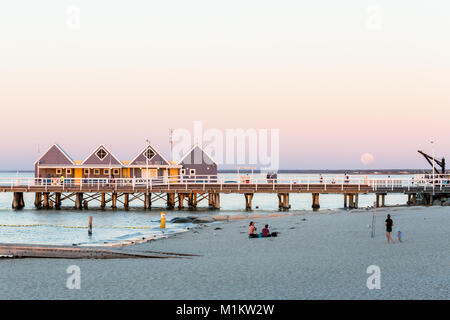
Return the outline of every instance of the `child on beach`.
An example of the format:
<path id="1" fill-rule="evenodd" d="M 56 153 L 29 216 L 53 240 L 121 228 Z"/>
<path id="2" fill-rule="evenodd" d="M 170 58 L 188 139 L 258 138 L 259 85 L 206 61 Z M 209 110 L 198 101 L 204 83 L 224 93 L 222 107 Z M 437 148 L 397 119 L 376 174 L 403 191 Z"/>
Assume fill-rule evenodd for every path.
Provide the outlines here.
<path id="1" fill-rule="evenodd" d="M 254 223 L 252 220 L 249 225 L 249 238 L 256 238 L 260 236 L 257 234 L 256 233 L 256 226 L 255 228 Z"/>
<path id="2" fill-rule="evenodd" d="M 400 229 L 397 229 L 397 234 L 398 242 L 401 243 L 402 243 L 402 233 Z"/>

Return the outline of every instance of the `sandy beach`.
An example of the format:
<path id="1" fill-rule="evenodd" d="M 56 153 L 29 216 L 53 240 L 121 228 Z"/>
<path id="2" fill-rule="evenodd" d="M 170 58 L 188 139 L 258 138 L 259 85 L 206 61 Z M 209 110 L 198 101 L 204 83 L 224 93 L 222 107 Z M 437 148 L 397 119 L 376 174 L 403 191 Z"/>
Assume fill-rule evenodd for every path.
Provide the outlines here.
<path id="1" fill-rule="evenodd" d="M 376 238 L 370 238 L 371 210 L 303 212 L 280 217 L 271 217 L 254 219 L 259 231 L 267 222 L 273 231 L 281 232 L 277 238 L 251 239 L 247 238 L 248 219 L 225 221 L 202 225 L 197 228 L 170 238 L 132 246 L 133 250 L 158 250 L 201 255 L 186 259 L 128 259 L 106 260 L 30 259 L 0 259 L 1 272 L 0 277 L 0 299 L 448 299 L 450 288 L 450 264 L 448 227 L 450 223 L 450 209 L 446 207 L 404 207 L 377 210 Z M 403 232 L 404 242 L 391 245 L 386 244 L 383 225 L 387 213 L 391 213 L 395 225 L 394 231 L 398 225 Z M 366 270 L 369 265 L 378 265 L 381 271 L 381 290 L 369 290 L 366 286 L 367 275 Z M 66 289 L 67 268 L 72 264 L 81 268 L 81 290 Z"/>

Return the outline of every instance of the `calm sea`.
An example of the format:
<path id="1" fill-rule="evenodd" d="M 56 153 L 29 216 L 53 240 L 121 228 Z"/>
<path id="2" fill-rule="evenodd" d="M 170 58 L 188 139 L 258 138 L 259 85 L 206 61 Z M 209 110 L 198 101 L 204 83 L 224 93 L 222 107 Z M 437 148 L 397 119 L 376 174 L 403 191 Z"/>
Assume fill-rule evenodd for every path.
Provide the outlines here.
<path id="1" fill-rule="evenodd" d="M 73 210 L 73 202 L 69 200 L 63 201 L 61 210 L 35 210 L 34 205 L 34 193 L 24 194 L 25 208 L 19 211 L 11 210 L 12 193 L 0 193 L 0 225 L 21 225 L 40 224 L 41 226 L 22 227 L 0 226 L 0 243 L 81 244 L 100 244 L 106 242 L 115 242 L 133 238 L 144 237 L 151 235 L 163 235 L 163 231 L 159 229 L 161 211 L 165 211 L 167 224 L 165 234 L 184 231 L 191 224 L 173 224 L 169 222 L 173 217 L 222 214 L 229 215 L 246 213 L 244 195 L 235 194 L 221 195 L 221 209 L 217 211 L 212 211 L 207 208 L 208 204 L 206 199 L 198 204 L 198 209 L 193 211 L 187 210 L 166 210 L 164 200 L 153 201 L 152 210 L 144 211 L 142 201 L 132 201 L 128 210 L 121 209 L 118 202 L 119 209 L 106 208 L 102 211 L 99 207 L 100 203 L 89 202 L 90 210 Z M 253 201 L 253 213 L 266 214 L 278 211 L 278 200 L 276 194 L 255 194 Z M 291 211 L 300 211 L 311 210 L 311 194 L 290 194 Z M 342 209 L 344 200 L 342 195 L 325 194 L 320 196 L 321 209 Z M 400 194 L 389 194 L 386 199 L 386 205 L 406 204 L 407 196 Z M 28 172 L 20 173 L 0 172 L 0 178 L 33 177 L 33 173 Z M 359 200 L 360 207 L 371 206 L 375 200 L 375 195 L 360 195 Z M 86 229 L 67 228 L 69 227 L 86 226 L 88 221 L 88 216 L 93 216 L 93 236 L 88 236 Z M 278 177 L 298 177 L 307 175 L 295 174 L 279 174 Z M 150 227 L 150 229 L 133 229 L 129 227 Z M 233 174 L 223 174 L 224 178 Z M 264 174 L 254 176 L 264 177 Z M 391 176 L 393 180 L 397 176 Z M 375 176 L 381 178 L 384 176 Z"/>

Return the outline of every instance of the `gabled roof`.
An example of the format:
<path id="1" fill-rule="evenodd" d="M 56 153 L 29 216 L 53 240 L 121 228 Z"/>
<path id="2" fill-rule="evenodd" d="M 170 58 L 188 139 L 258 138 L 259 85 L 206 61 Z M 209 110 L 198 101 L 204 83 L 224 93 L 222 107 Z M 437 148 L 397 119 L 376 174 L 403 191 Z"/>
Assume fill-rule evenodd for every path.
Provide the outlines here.
<path id="1" fill-rule="evenodd" d="M 210 159 L 210 163 L 214 163 L 214 164 L 218 165 L 216 161 L 201 147 L 197 144 L 196 144 L 192 146 L 192 147 L 178 162 L 178 164 L 181 164 L 185 159 L 186 158 L 195 152 L 195 149 L 198 149 L 203 153 L 202 160 L 205 159 L 205 156 Z"/>
<path id="2" fill-rule="evenodd" d="M 35 161 L 35 164 L 39 162 L 41 164 L 69 165 L 73 165 L 74 163 L 72 159 L 59 145 L 55 143 L 51 146 L 49 148 L 40 158 Z M 47 158 L 47 160 L 44 159 Z"/>
<path id="3" fill-rule="evenodd" d="M 128 165 L 131 166 L 146 165 L 147 163 L 147 159 L 145 155 L 144 154 L 148 149 L 152 150 L 155 154 L 148 162 L 149 165 L 155 165 L 155 161 L 159 160 L 165 162 L 163 163 L 157 163 L 157 165 L 169 165 L 169 161 L 158 151 L 153 147 L 153 146 L 150 145 L 146 146 L 138 153 L 134 159 L 130 161 Z"/>
<path id="4" fill-rule="evenodd" d="M 99 145 L 89 156 L 85 158 L 85 160 L 80 164 L 83 165 L 122 165 L 121 161 L 116 158 L 104 145 Z M 107 153 L 107 155 L 102 159 L 99 158 L 96 154 L 100 149 L 104 149 Z"/>

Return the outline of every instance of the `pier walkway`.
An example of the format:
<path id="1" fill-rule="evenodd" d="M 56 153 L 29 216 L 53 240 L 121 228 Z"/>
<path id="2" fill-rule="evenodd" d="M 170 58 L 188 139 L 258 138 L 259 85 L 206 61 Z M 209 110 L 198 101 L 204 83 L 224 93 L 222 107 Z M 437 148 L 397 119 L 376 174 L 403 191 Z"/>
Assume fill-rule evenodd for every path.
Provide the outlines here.
<path id="1" fill-rule="evenodd" d="M 362 176 L 309 176 L 283 177 L 275 179 L 268 179 L 246 175 L 232 177 L 208 176 L 200 176 L 193 178 L 188 178 L 180 176 L 172 176 L 149 179 L 135 178 L 116 178 L 112 179 L 84 178 L 0 178 L 0 192 L 13 192 L 13 208 L 18 209 L 24 207 L 23 198 L 23 192 L 35 192 L 35 206 L 39 208 L 60 207 L 63 200 L 72 200 L 77 208 L 87 208 L 90 201 L 98 200 L 102 208 L 111 201 L 111 207 L 116 208 L 119 201 L 126 209 L 131 201 L 138 200 L 143 202 L 145 208 L 150 208 L 153 200 L 160 199 L 166 199 L 168 208 L 183 208 L 186 200 L 188 207 L 195 208 L 200 200 L 208 199 L 210 208 L 220 209 L 220 194 L 238 193 L 245 195 L 247 210 L 252 208 L 252 198 L 255 193 L 277 193 L 279 202 L 279 208 L 286 210 L 290 208 L 289 201 L 289 193 L 307 193 L 312 194 L 312 209 L 319 209 L 319 194 L 344 194 L 344 207 L 353 208 L 358 207 L 358 195 L 372 193 L 377 195 L 377 206 L 384 206 L 385 196 L 390 193 L 400 193 L 408 195 L 408 204 L 415 205 L 419 197 L 421 203 L 427 205 L 432 204 L 435 199 L 450 196 L 450 175 L 440 175 L 433 178 L 416 177 L 394 178 L 370 178 Z"/>

